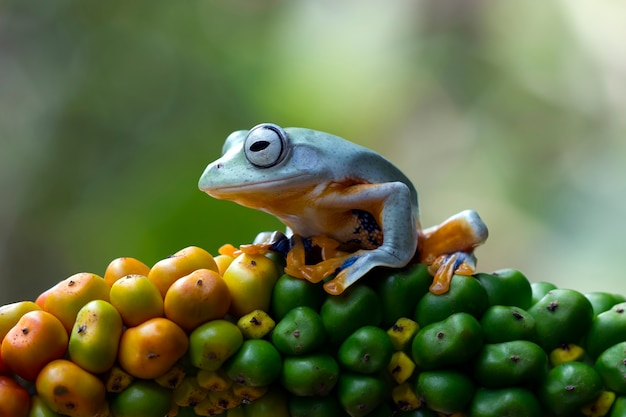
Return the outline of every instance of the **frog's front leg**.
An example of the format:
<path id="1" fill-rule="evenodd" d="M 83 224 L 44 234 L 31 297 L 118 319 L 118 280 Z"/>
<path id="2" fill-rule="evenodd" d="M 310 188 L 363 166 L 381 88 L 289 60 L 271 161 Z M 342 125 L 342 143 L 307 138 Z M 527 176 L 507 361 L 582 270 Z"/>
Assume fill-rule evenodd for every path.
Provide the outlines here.
<path id="1" fill-rule="evenodd" d="M 417 203 L 412 201 L 409 187 L 401 181 L 377 184 L 360 184 L 349 187 L 343 192 L 334 194 L 322 202 L 328 209 L 350 208 L 357 225 L 352 231 L 354 241 L 362 241 L 362 247 L 369 248 L 374 241 L 380 245 L 370 249 L 362 249 L 344 258 L 335 278 L 323 285 L 329 294 L 339 294 L 373 268 L 379 266 L 398 268 L 405 266 L 414 256 L 417 246 Z M 380 242 L 382 231 L 382 244 Z"/>

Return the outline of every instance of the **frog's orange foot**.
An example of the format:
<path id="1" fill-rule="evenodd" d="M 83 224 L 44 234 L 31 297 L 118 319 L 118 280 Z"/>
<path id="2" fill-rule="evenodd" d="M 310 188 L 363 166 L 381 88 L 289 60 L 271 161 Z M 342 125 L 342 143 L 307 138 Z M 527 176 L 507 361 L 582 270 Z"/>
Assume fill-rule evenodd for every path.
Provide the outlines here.
<path id="1" fill-rule="evenodd" d="M 346 268 L 353 264 L 358 260 L 358 256 L 351 256 L 343 259 L 342 264 L 334 271 L 338 273 L 333 279 L 329 281 L 324 284 L 324 288 L 327 293 L 333 295 L 338 295 L 342 293 L 348 286 L 355 282 L 356 282 L 357 278 L 353 275 L 349 275 Z"/>
<path id="2" fill-rule="evenodd" d="M 449 218 L 439 225 L 421 231 L 418 243 L 419 260 L 428 265 L 432 264 L 441 256 L 461 252 L 472 253 L 475 248 L 485 242 L 488 236 L 488 229 L 482 220 L 474 210 L 466 210 Z"/>
<path id="3" fill-rule="evenodd" d="M 325 260 L 314 265 L 291 265 L 288 263 L 284 270 L 288 274 L 294 277 L 308 280 L 309 282 L 316 283 L 320 282 L 335 272 L 343 263 L 343 258 L 339 257 Z"/>
<path id="4" fill-rule="evenodd" d="M 324 284 L 324 288 L 327 293 L 334 295 L 340 294 L 349 286 L 358 280 L 361 274 L 355 274 L 351 267 L 356 262 L 361 258 L 357 253 L 351 254 L 342 254 L 338 256 L 326 259 L 314 265 L 307 265 L 296 262 L 289 262 L 296 256 L 287 256 L 287 264 L 284 270 L 287 274 L 297 278 L 305 279 L 313 283 L 318 283 L 322 281 L 333 274 L 336 274 L 335 278 Z"/>
<path id="5" fill-rule="evenodd" d="M 336 271 L 344 262 L 349 255 L 344 252 L 338 250 L 339 243 L 333 239 L 323 236 L 317 236 L 307 239 L 303 239 L 295 235 L 289 241 L 289 249 L 286 255 L 286 265 L 284 271 L 288 274 L 294 277 L 308 280 L 313 283 L 318 283 Z M 311 251 L 313 247 L 319 248 L 322 260 L 314 264 L 306 264 L 307 254 Z"/>
<path id="6" fill-rule="evenodd" d="M 342 294 L 345 289 L 345 287 L 344 283 L 335 279 L 332 280 L 324 284 L 324 290 L 329 294 L 334 295 L 338 295 Z"/>
<path id="7" fill-rule="evenodd" d="M 249 255 L 263 255 L 271 251 L 271 244 L 256 243 L 254 244 L 247 244 L 239 246 L 239 253 L 243 253 Z"/>
<path id="8" fill-rule="evenodd" d="M 225 255 L 233 257 L 237 257 L 243 253 L 250 255 L 258 255 L 265 254 L 271 251 L 270 249 L 270 245 L 266 244 L 248 244 L 242 245 L 238 248 L 230 244 L 225 244 L 218 249 L 218 253 L 221 255 Z"/>
<path id="9" fill-rule="evenodd" d="M 434 278 L 429 290 L 432 293 L 438 295 L 447 293 L 450 287 L 450 283 L 454 274 L 471 276 L 475 271 L 476 259 L 472 252 L 454 252 L 456 253 L 441 255 L 428 267 L 429 272 Z"/>
<path id="10" fill-rule="evenodd" d="M 340 243 L 332 238 L 322 235 L 318 236 L 311 237 L 311 245 L 319 248 L 321 252 L 321 256 L 323 260 L 328 260 L 332 258 L 340 258 L 344 259 L 348 256 L 347 252 L 342 251 L 338 249 Z"/>

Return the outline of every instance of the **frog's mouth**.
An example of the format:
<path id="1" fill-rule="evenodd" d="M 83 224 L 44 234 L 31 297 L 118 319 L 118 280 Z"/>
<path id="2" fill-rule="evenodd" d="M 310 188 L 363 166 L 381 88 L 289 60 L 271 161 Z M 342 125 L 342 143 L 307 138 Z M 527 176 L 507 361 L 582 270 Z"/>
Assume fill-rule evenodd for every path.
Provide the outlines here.
<path id="1" fill-rule="evenodd" d="M 205 183 L 201 180 L 199 186 L 200 190 L 215 198 L 247 194 L 261 194 L 259 193 L 276 194 L 291 190 L 294 184 L 298 184 L 298 190 L 306 188 L 309 184 L 305 184 L 301 181 L 293 181 L 307 176 L 306 174 L 299 174 L 272 180 L 265 180 L 253 181 L 244 183 L 228 185 L 213 186 Z"/>

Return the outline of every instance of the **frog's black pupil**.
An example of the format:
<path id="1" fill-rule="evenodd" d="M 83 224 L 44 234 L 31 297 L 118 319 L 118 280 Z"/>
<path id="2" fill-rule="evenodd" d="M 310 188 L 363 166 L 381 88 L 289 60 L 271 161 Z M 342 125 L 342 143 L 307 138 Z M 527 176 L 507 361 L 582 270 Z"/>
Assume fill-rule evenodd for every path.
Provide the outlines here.
<path id="1" fill-rule="evenodd" d="M 268 141 L 256 141 L 250 146 L 250 150 L 254 152 L 258 152 L 263 150 L 267 148 L 270 144 L 270 142 Z"/>

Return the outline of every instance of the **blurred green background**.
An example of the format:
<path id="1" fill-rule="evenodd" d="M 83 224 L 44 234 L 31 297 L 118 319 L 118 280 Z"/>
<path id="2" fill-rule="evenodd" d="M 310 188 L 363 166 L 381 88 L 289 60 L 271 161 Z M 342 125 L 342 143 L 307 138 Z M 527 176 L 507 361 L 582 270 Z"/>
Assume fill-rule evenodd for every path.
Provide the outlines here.
<path id="1" fill-rule="evenodd" d="M 626 67 L 624 2 L 597 2 L 401 0 L 392 1 L 245 1 L 241 0 L 121 1 L 17 0 L 0 2 L 0 303 L 36 298 L 40 292 L 75 272 L 87 271 L 102 274 L 109 261 L 119 256 L 135 256 L 149 265 L 188 245 L 200 245 L 214 254 L 222 243 L 249 243 L 259 231 L 283 228 L 273 217 L 208 197 L 197 190 L 197 181 L 206 164 L 218 157 L 227 133 L 263 122 L 328 131 L 379 151 L 405 171 L 419 189 L 422 223 L 428 227 L 467 207 L 477 210 L 491 229 L 488 243 L 477 251 L 480 271 L 509 267 L 520 269 L 533 281 L 547 280 L 575 290 L 626 292 L 623 267 L 626 200 Z"/>

